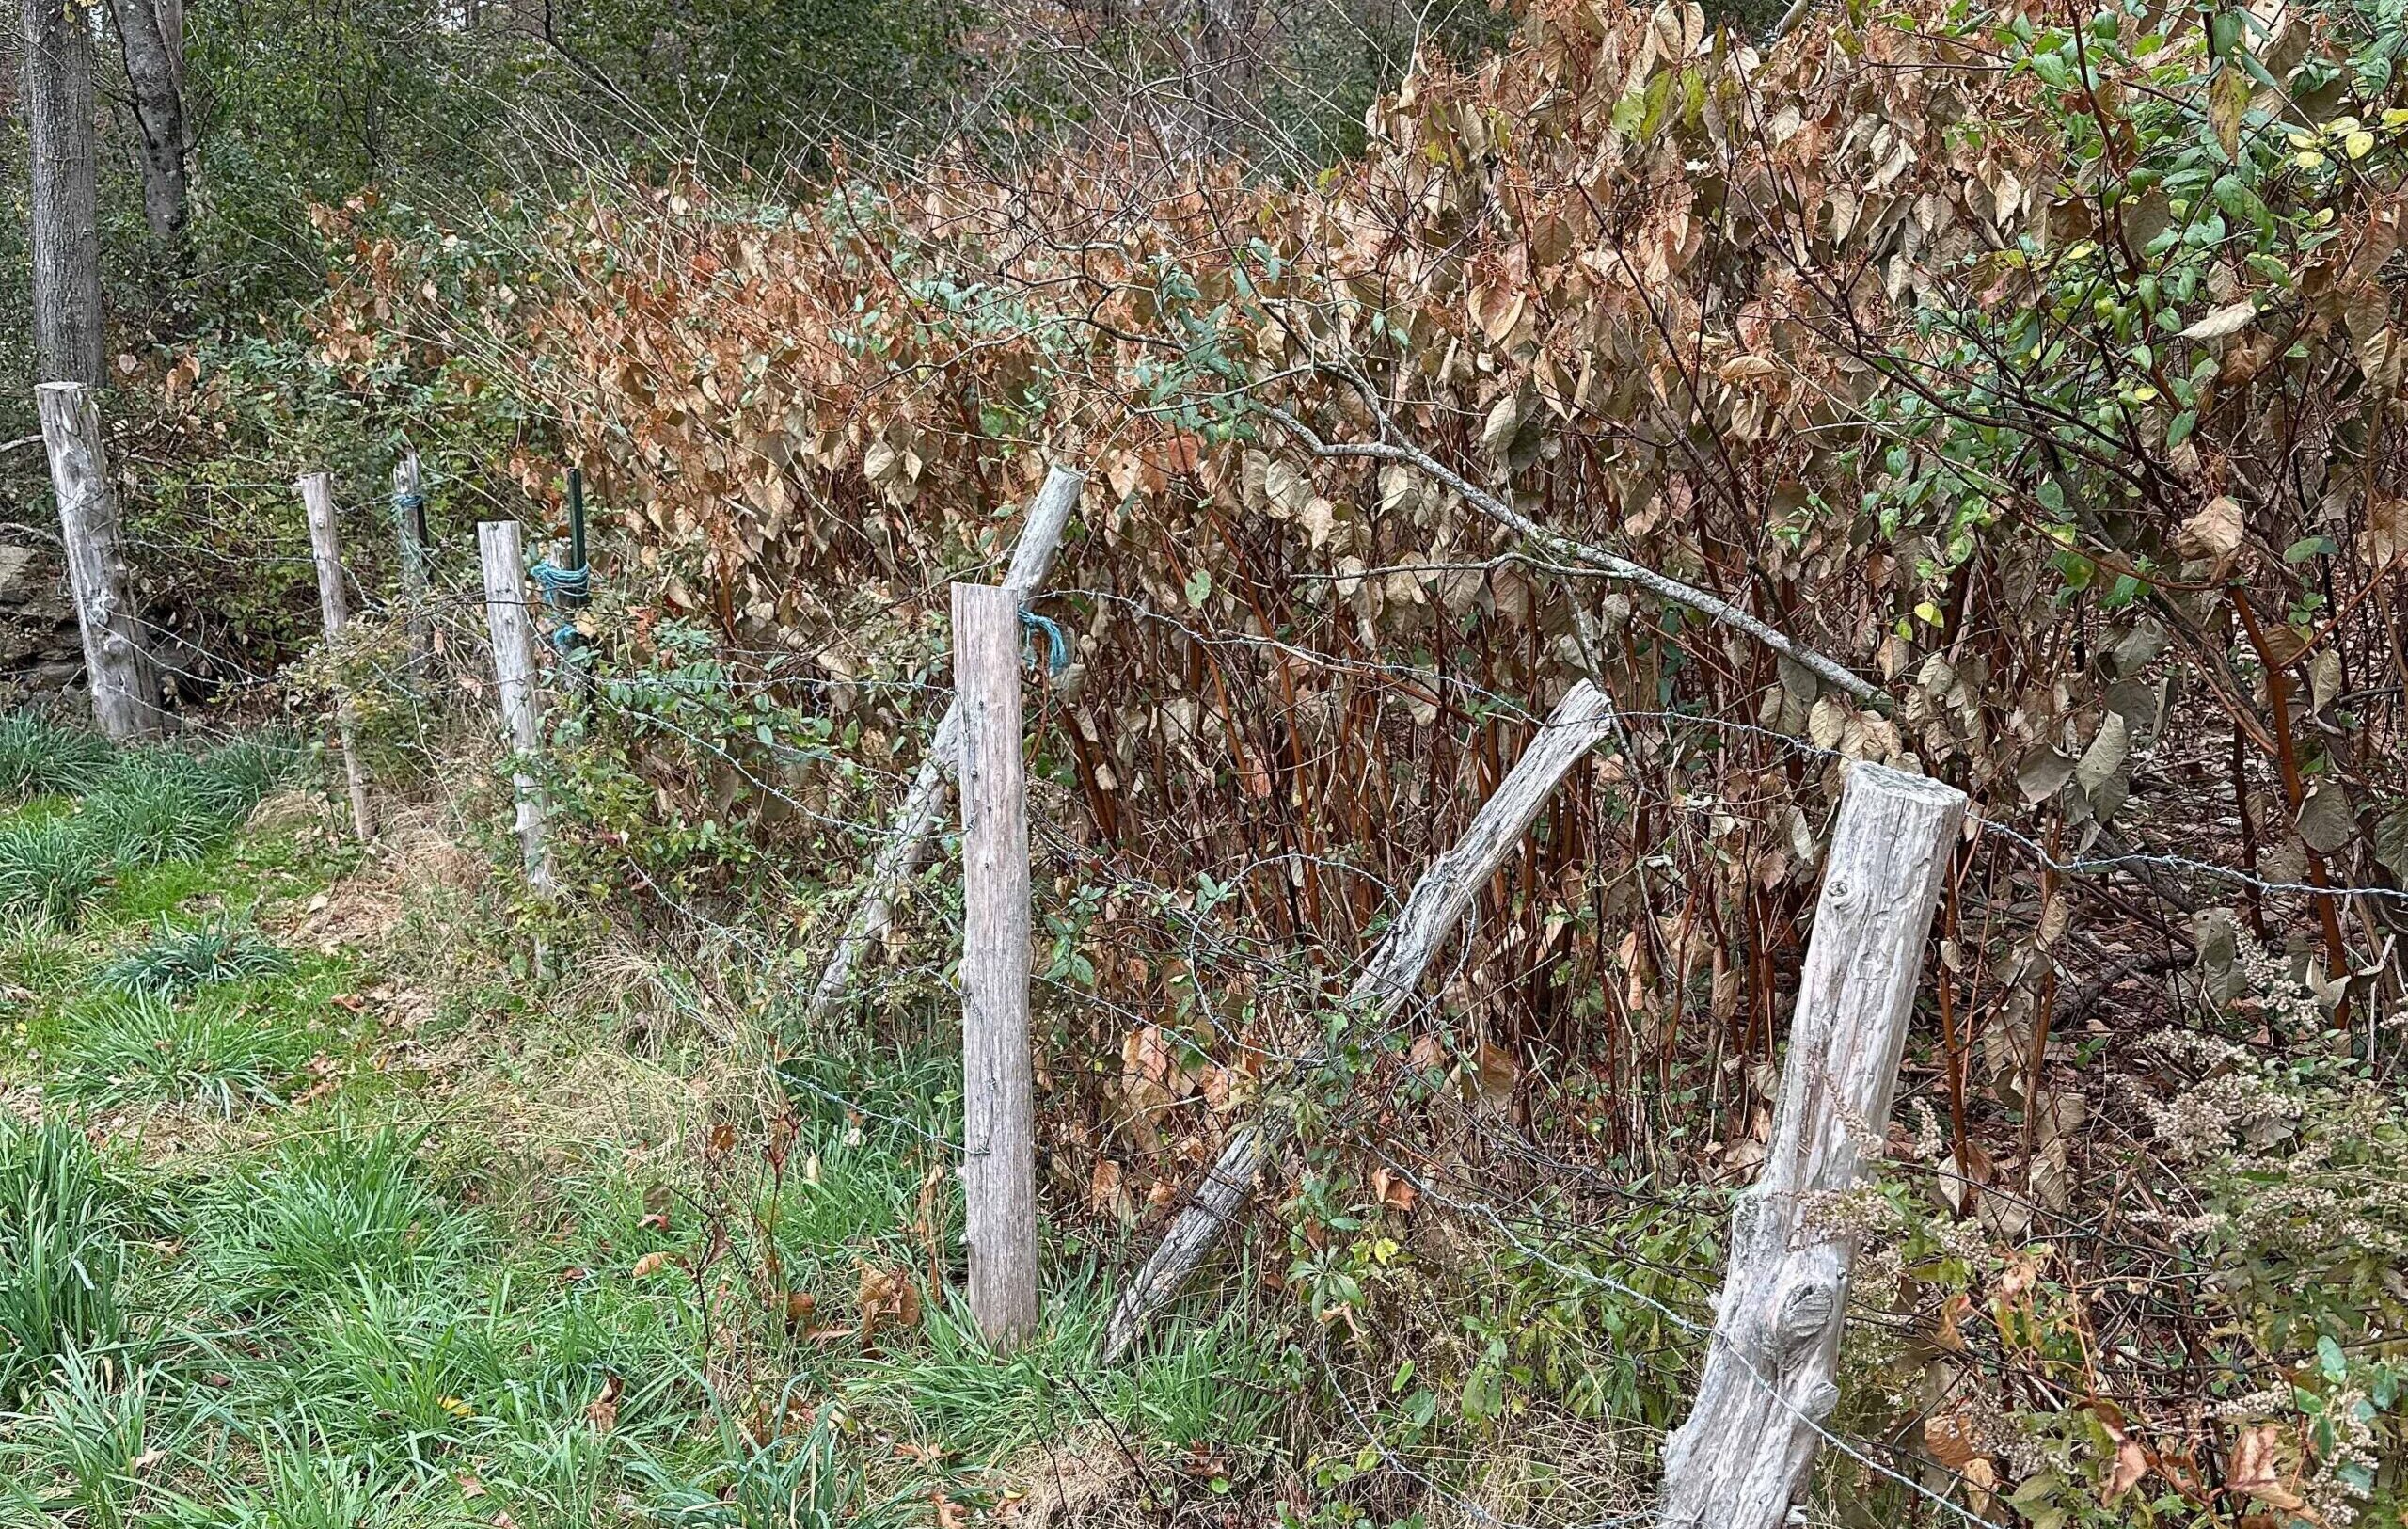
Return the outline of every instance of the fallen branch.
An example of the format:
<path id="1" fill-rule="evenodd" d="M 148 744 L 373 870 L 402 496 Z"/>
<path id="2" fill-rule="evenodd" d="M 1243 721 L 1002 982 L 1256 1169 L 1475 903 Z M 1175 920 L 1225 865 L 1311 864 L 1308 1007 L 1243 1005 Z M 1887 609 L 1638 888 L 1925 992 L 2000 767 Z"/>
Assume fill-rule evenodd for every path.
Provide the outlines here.
<path id="1" fill-rule="evenodd" d="M 1288 409 L 1265 405 L 1266 412 L 1299 438 L 1312 454 L 1325 459 L 1356 458 L 1391 462 L 1409 467 L 1462 496 L 1475 509 L 1562 559 L 1585 565 L 1743 632 L 1870 707 L 1887 710 L 1890 697 L 1833 659 L 1799 644 L 1751 613 L 1712 594 L 1613 553 L 1560 534 L 1539 524 L 1418 447 L 1391 442 L 1327 442 Z"/>
<path id="2" fill-rule="evenodd" d="M 1431 963 L 1468 909 L 1474 897 L 1515 848 L 1561 777 L 1617 725 L 1609 698 L 1585 679 L 1571 689 L 1456 844 L 1428 868 L 1347 995 L 1346 1004 L 1377 1029 L 1413 995 Z M 1244 1201 L 1259 1170 L 1275 1157 L 1294 1133 L 1295 1121 L 1290 1110 L 1275 1105 L 1236 1131 L 1156 1251 L 1117 1305 L 1106 1330 L 1103 1353 L 1108 1362 L 1124 1353 L 1157 1310 L 1174 1297 Z"/>
<path id="3" fill-rule="evenodd" d="M 955 769 L 961 727 L 958 704 L 949 704 L 930 746 L 872 865 L 863 896 L 851 914 L 805 1011 L 805 1026 L 816 1026 L 846 995 L 860 953 L 883 933 L 891 921 L 894 903 L 944 811 L 947 772 Z M 1003 587 L 1023 604 L 1043 581 L 1086 481 L 1080 471 L 1055 464 L 1031 504 Z"/>

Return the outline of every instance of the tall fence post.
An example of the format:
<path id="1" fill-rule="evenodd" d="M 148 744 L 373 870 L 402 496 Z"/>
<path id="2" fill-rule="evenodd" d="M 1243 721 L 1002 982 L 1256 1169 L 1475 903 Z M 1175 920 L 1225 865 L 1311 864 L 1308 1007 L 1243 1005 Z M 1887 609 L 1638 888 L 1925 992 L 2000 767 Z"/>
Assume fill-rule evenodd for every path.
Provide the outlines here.
<path id="1" fill-rule="evenodd" d="M 863 887 L 806 1007 L 804 1027 L 816 1027 L 848 993 L 855 961 L 887 929 L 895 900 L 918 860 L 922 848 L 943 816 L 946 772 L 952 769 L 958 745 L 958 704 L 949 708 L 873 863 Z M 1030 505 L 1003 587 L 1024 604 L 1044 580 L 1085 483 L 1085 474 L 1056 463 Z"/>
<path id="2" fill-rule="evenodd" d="M 514 757 L 513 774 L 516 826 L 530 884 L 544 897 L 555 894 L 557 880 L 548 843 L 542 785 L 533 769 L 542 748 L 534 631 L 526 591 L 521 529 L 515 520 L 480 523 L 479 539 L 483 594 L 501 713 Z"/>
<path id="3" fill-rule="evenodd" d="M 1033 1085 L 1029 1027 L 1031 916 L 1020 662 L 1020 594 L 1008 588 L 956 583 L 951 586 L 965 907 L 962 954 L 965 1151 L 964 1170 L 971 1309 L 990 1346 L 1007 1352 L 1034 1334 L 1038 1313 Z"/>
<path id="4" fill-rule="evenodd" d="M 109 481 L 99 416 L 88 390 L 79 383 L 53 381 L 37 386 L 36 400 L 56 500 L 69 580 L 78 617 L 96 724 L 108 738 L 122 741 L 152 735 L 164 730 L 158 679 L 129 589 L 129 581 L 120 545 L 119 511 Z"/>
<path id="5" fill-rule="evenodd" d="M 400 580 L 414 669 L 422 670 L 431 658 L 433 632 L 432 613 L 428 605 L 427 529 L 426 503 L 420 478 L 420 461 L 416 450 L 405 448 L 392 469 L 392 503 L 399 551 Z"/>
<path id="6" fill-rule="evenodd" d="M 1785 1521 L 1839 1394 L 1834 1379 L 1855 1239 L 1814 1218 L 1815 1203 L 1858 1186 L 1866 1137 L 1876 1148 L 1886 1127 L 1933 912 L 1966 805 L 1962 793 L 1930 778 L 1859 763 L 1848 772 L 1804 964 L 1771 1140 L 1757 1183 L 1742 1194 L 1734 1211 L 1728 1267 L 1703 1375 L 1689 1417 L 1666 1441 L 1661 1523 L 1668 1529 L 1774 1529 Z"/>
<path id="7" fill-rule="evenodd" d="M 329 474 L 322 471 L 303 475 L 295 485 L 304 505 L 311 540 L 325 638 L 332 650 L 349 620 L 344 578 Z M 338 677 L 334 683 L 335 710 L 355 832 L 362 840 L 373 836 L 374 823 L 369 779 L 357 742 L 356 711 L 347 685 Z"/>

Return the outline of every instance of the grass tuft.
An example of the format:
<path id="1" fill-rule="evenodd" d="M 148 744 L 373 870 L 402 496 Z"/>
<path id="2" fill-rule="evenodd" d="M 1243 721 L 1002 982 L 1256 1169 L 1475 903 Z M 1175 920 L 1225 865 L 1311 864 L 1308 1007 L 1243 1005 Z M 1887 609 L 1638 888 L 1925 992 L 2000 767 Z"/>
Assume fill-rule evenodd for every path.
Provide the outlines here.
<path id="1" fill-rule="evenodd" d="M 215 984 L 285 975 L 293 969 L 291 958 L 252 929 L 219 920 L 179 930 L 163 915 L 150 940 L 115 960 L 99 974 L 102 987 L 127 995 L 178 997 Z"/>
<path id="2" fill-rule="evenodd" d="M 104 773 L 116 757 L 114 748 L 100 735 L 22 709 L 0 717 L 0 802 L 21 804 L 42 795 L 78 793 L 90 788 Z"/>
<path id="3" fill-rule="evenodd" d="M 80 1131 L 63 1123 L 32 1127 L 0 1112 L 0 1396 L 29 1394 L 62 1356 L 116 1343 L 124 1329 L 118 1297 L 125 1262 L 125 1198 Z"/>
<path id="4" fill-rule="evenodd" d="M 370 1135 L 342 1134 L 288 1141 L 274 1157 L 221 1184 L 200 1212 L 198 1246 L 220 1305 L 249 1311 L 317 1296 L 352 1296 L 367 1284 L 407 1287 L 432 1272 L 471 1257 L 477 1238 L 472 1225 L 441 1202 L 418 1170 L 412 1140 L 388 1128 Z"/>
<path id="5" fill-rule="evenodd" d="M 97 899 L 107 864 L 80 821 L 71 818 L 0 823 L 0 915 L 39 919 L 59 927 L 72 926 Z"/>
<path id="6" fill-rule="evenodd" d="M 80 1010 L 76 1026 L 57 1048 L 55 1072 L 46 1091 L 53 1096 L 87 1108 L 114 1109 L 137 1105 L 197 1106 L 228 1116 L 239 1107 L 273 1102 L 285 1083 L 307 1064 L 315 1048 L 311 1039 L 280 1015 L 262 1012 L 239 993 L 211 995 L 185 1005 L 148 992 L 107 998 Z"/>

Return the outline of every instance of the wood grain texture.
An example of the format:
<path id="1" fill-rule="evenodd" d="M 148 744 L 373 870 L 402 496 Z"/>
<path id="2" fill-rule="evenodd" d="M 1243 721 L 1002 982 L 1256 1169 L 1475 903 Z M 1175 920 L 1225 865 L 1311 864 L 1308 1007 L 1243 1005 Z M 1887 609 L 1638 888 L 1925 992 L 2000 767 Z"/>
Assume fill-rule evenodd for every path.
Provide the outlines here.
<path id="1" fill-rule="evenodd" d="M 483 592 L 498 689 L 506 735 L 514 756 L 513 780 L 517 830 L 530 885 L 545 896 L 555 895 L 558 880 L 549 848 L 542 784 L 532 768 L 542 750 L 542 728 L 533 625 L 526 594 L 521 530 L 516 521 L 482 522 L 479 536 Z"/>
<path id="2" fill-rule="evenodd" d="M 399 554 L 400 586 L 410 640 L 413 668 L 421 677 L 433 652 L 433 613 L 428 601 L 428 550 L 425 540 L 425 511 L 420 457 L 415 450 L 405 449 L 392 469 L 392 494 Z"/>
<path id="3" fill-rule="evenodd" d="M 1806 956 L 1772 1135 L 1760 1176 L 1735 1207 L 1729 1262 L 1705 1368 L 1689 1418 L 1667 1440 L 1662 1522 L 1669 1529 L 1773 1529 L 1783 1522 L 1823 1436 L 1818 1427 L 1839 1400 L 1835 1376 L 1854 1239 L 1824 1236 L 1812 1218 L 1816 1204 L 1858 1185 L 1867 1146 L 1877 1151 L 1886 1127 L 1931 919 L 1966 804 L 1961 793 L 1937 781 L 1867 763 L 1849 770 Z"/>
<path id="4" fill-rule="evenodd" d="M 1002 1353 L 1016 1348 L 1035 1332 L 1038 1312 L 1033 1084 L 1029 1037 L 1030 892 L 1020 663 L 1020 594 L 1009 588 L 955 583 L 951 589 L 964 887 L 963 946 L 964 1164 L 970 1306 L 990 1346 Z"/>
<path id="5" fill-rule="evenodd" d="M 1563 775 L 1617 725 L 1609 698 L 1584 679 L 1568 693 L 1455 845 L 1427 869 L 1349 992 L 1347 1001 L 1366 1029 L 1378 1030 L 1413 995 L 1431 964 L 1471 905 L 1481 886 L 1502 866 Z M 1275 1106 L 1234 1133 L 1156 1251 L 1122 1297 L 1107 1326 L 1103 1351 L 1108 1362 L 1127 1352 L 1160 1307 L 1174 1298 L 1250 1193 L 1256 1177 L 1288 1142 L 1295 1127 L 1292 1114 Z"/>
<path id="6" fill-rule="evenodd" d="M 308 520 L 321 601 L 323 629 L 329 645 L 335 645 L 348 622 L 349 613 L 330 477 L 325 472 L 306 474 L 295 483 Z M 355 830 L 362 840 L 374 835 L 374 820 L 368 775 L 357 741 L 356 709 L 347 689 L 338 677 L 334 695 L 337 725 Z"/>
<path id="7" fill-rule="evenodd" d="M 38 410 L 57 506 L 71 591 L 78 615 L 96 725 L 111 740 L 124 741 L 157 735 L 165 726 L 158 678 L 131 591 L 122 549 L 119 511 L 110 483 L 99 416 L 89 391 L 79 383 L 44 383 L 36 389 Z"/>
<path id="8" fill-rule="evenodd" d="M 804 1019 L 805 1027 L 814 1027 L 840 1003 L 849 989 L 852 971 L 863 950 L 883 934 L 891 920 L 895 902 L 945 811 L 946 774 L 955 769 L 960 727 L 958 704 L 948 707 L 930 747 L 889 828 L 887 838 L 875 857 L 862 894 L 814 990 Z M 1023 605 L 1044 581 L 1085 486 L 1085 474 L 1056 463 L 1032 503 L 1002 586 Z"/>

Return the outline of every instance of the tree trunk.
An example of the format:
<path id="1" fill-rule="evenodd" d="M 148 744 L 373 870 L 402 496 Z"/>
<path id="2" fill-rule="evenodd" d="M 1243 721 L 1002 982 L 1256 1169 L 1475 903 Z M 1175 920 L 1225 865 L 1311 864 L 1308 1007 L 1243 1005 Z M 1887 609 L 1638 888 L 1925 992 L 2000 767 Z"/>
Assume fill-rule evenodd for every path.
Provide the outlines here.
<path id="1" fill-rule="evenodd" d="M 97 389 L 104 374 L 96 203 L 96 109 L 91 37 L 79 9 L 68 0 L 22 0 L 25 109 L 31 166 L 29 213 L 37 382 L 64 381 Z"/>
<path id="2" fill-rule="evenodd" d="M 146 218 L 153 236 L 170 247 L 172 266 L 180 271 L 183 235 L 188 216 L 189 186 L 186 155 L 189 145 L 181 82 L 181 5 L 178 0 L 110 0 L 133 99 L 134 114 L 142 142 Z"/>

